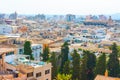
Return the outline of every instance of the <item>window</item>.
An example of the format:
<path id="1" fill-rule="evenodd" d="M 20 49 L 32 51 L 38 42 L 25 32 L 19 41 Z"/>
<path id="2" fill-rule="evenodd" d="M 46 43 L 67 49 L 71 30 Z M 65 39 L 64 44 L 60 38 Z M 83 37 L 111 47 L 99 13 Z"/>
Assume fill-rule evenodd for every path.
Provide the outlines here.
<path id="1" fill-rule="evenodd" d="M 41 48 L 42 48 L 42 46 L 38 47 Z"/>
<path id="2" fill-rule="evenodd" d="M 34 50 L 34 48 L 31 49 Z"/>
<path id="3" fill-rule="evenodd" d="M 33 76 L 33 72 L 29 73 L 27 73 L 27 77 L 32 77 Z"/>
<path id="4" fill-rule="evenodd" d="M 14 70 L 8 69 L 5 70 L 12 72 Z"/>
<path id="5" fill-rule="evenodd" d="M 38 47 L 37 45 L 36 49 L 40 49 L 39 45 Z"/>
<path id="6" fill-rule="evenodd" d="M 22 54 L 23 54 L 23 50 L 21 49 L 19 49 L 19 53 Z"/>
<path id="7" fill-rule="evenodd" d="M 45 74 L 49 74 L 50 72 L 50 70 L 45 70 Z"/>
<path id="8" fill-rule="evenodd" d="M 6 53 L 6 56 L 13 55 L 15 53 L 13 52 L 10 52 Z"/>
<path id="9" fill-rule="evenodd" d="M 36 77 L 40 77 L 41 76 L 41 72 L 37 73 L 36 72 Z"/>

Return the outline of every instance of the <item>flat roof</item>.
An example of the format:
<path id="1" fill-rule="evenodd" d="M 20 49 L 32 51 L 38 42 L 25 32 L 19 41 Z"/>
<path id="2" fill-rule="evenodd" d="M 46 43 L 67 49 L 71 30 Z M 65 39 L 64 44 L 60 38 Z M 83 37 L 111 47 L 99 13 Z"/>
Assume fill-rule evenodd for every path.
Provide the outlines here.
<path id="1" fill-rule="evenodd" d="M 20 65 L 21 64 L 29 66 L 34 67 L 34 68 L 41 67 L 47 64 L 48 63 L 41 61 L 37 61 L 28 59 L 26 58 L 31 56 L 27 55 L 18 55 L 18 54 L 14 56 L 14 60 L 11 62 L 7 62 L 10 64 L 14 66 Z"/>
<path id="2" fill-rule="evenodd" d="M 19 38 L 20 36 L 20 34 L 7 34 L 4 36 L 8 37 Z"/>
<path id="3" fill-rule="evenodd" d="M 120 78 L 115 77 L 111 77 L 102 75 L 97 75 L 95 79 L 93 80 L 120 80 Z"/>
<path id="4" fill-rule="evenodd" d="M 43 44 L 31 44 L 31 46 L 36 46 L 41 45 Z"/>
<path id="5" fill-rule="evenodd" d="M 15 49 L 13 48 L 0 48 L 0 55 L 4 53 L 15 51 Z"/>
<path id="6" fill-rule="evenodd" d="M 39 42 L 42 43 L 48 44 L 54 42 L 53 40 L 48 39 L 44 39 Z"/>

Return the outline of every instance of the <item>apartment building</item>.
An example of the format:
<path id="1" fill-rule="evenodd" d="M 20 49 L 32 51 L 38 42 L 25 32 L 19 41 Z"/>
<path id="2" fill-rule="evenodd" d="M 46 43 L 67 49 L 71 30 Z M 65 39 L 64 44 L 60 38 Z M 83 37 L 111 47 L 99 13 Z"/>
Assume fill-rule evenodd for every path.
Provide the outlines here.
<path id="1" fill-rule="evenodd" d="M 29 58 L 28 60 L 29 56 L 27 55 L 18 55 L 16 54 L 16 50 L 12 48 L 1 48 L 0 53 L 0 67 L 1 65 L 0 70 L 0 79 L 4 79 L 19 80 L 51 80 L 51 63 L 47 63 L 42 61 L 31 61 Z"/>
<path id="2" fill-rule="evenodd" d="M 15 51 L 15 49 L 11 48 L 0 48 L 0 80 L 26 80 L 27 78 L 28 77 L 24 74 L 18 73 L 22 75 L 17 75 L 19 74 L 15 71 L 10 70 L 7 68 L 6 61 L 10 62 L 12 58 L 9 58 L 14 55 Z"/>
<path id="3" fill-rule="evenodd" d="M 36 61 L 40 61 L 40 54 L 43 53 L 43 45 L 41 44 L 31 44 L 32 54 L 34 58 Z M 17 54 L 23 54 L 24 52 L 24 46 L 22 45 L 17 45 L 16 49 L 17 47 Z"/>
<path id="4" fill-rule="evenodd" d="M 9 25 L 0 25 L 0 34 L 8 34 L 12 33 L 12 27 Z"/>

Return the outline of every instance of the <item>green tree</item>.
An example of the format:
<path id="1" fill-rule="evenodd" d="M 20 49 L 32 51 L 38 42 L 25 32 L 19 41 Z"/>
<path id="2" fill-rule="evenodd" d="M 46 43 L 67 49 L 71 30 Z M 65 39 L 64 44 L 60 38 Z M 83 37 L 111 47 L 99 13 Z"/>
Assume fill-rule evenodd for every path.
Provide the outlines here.
<path id="1" fill-rule="evenodd" d="M 87 80 L 93 80 L 94 78 L 94 71 L 93 71 L 96 65 L 96 56 L 92 53 L 89 51 L 84 51 L 84 55 L 87 55 Z"/>
<path id="2" fill-rule="evenodd" d="M 55 80 L 72 80 L 71 77 L 72 75 L 71 74 L 67 75 L 69 74 L 58 74 Z"/>
<path id="3" fill-rule="evenodd" d="M 61 50 L 61 61 L 60 72 L 63 73 L 63 68 L 65 64 L 66 61 L 68 61 L 68 59 L 69 47 L 67 42 L 66 42 L 62 45 Z"/>
<path id="4" fill-rule="evenodd" d="M 118 52 L 118 57 L 120 57 L 120 46 L 117 46 Z"/>
<path id="5" fill-rule="evenodd" d="M 63 69 L 63 73 L 66 74 L 70 74 L 71 70 L 70 65 L 70 61 L 68 61 L 70 60 L 66 61 L 64 66 Z"/>
<path id="6" fill-rule="evenodd" d="M 72 60 L 73 58 L 72 64 L 73 68 L 72 66 L 72 79 L 74 80 L 78 79 L 76 80 L 80 80 L 80 55 L 78 54 L 76 50 L 75 49 L 72 55 Z"/>
<path id="7" fill-rule="evenodd" d="M 81 62 L 80 73 L 80 80 L 87 80 L 87 55 L 84 55 Z"/>
<path id="8" fill-rule="evenodd" d="M 111 47 L 112 52 L 109 56 L 108 65 L 107 66 L 109 71 L 109 75 L 113 77 L 118 77 L 119 75 L 119 70 L 120 70 L 119 66 L 120 68 L 119 64 L 118 55 L 118 51 L 116 43 L 113 43 L 113 45 Z"/>
<path id="9" fill-rule="evenodd" d="M 49 61 L 50 56 L 49 58 L 50 55 L 50 51 L 48 46 L 45 46 L 45 49 L 44 47 L 42 55 L 43 61 L 47 62 L 45 61 Z"/>
<path id="10" fill-rule="evenodd" d="M 25 41 L 24 48 L 24 53 L 25 55 L 29 55 L 31 60 L 35 60 L 34 59 L 32 54 L 31 43 L 30 41 Z"/>
<path id="11" fill-rule="evenodd" d="M 58 65 L 57 67 L 57 62 L 56 53 L 54 51 L 51 55 L 50 62 L 51 60 L 52 66 L 52 80 L 56 78 L 55 77 L 57 76 L 58 67 L 57 69 Z"/>
<path id="12" fill-rule="evenodd" d="M 98 74 L 103 75 L 104 75 L 104 74 L 106 70 L 106 57 L 105 53 L 102 53 L 99 57 L 97 61 L 95 72 L 96 76 Z"/>

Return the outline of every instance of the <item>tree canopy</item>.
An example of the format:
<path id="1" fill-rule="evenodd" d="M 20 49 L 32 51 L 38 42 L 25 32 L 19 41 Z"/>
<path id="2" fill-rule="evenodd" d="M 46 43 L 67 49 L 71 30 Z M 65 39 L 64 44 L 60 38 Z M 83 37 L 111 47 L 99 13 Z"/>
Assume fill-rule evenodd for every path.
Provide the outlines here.
<path id="1" fill-rule="evenodd" d="M 118 51 L 116 43 L 114 43 L 111 47 L 112 52 L 109 56 L 108 65 L 107 66 L 109 71 L 109 75 L 113 77 L 118 77 L 120 70 L 119 72 L 120 69 L 118 57 Z"/>
<path id="2" fill-rule="evenodd" d="M 34 60 L 34 58 L 32 54 L 31 43 L 30 41 L 25 41 L 24 46 L 24 53 L 25 55 L 29 55 L 31 60 Z"/>
<path id="3" fill-rule="evenodd" d="M 49 61 L 50 57 L 50 51 L 48 46 L 44 46 L 46 47 L 43 49 L 42 57 L 44 62 L 45 60 L 45 62 L 48 61 Z"/>
<path id="4" fill-rule="evenodd" d="M 80 80 L 80 56 L 75 49 L 72 55 L 72 60 L 73 58 L 72 64 L 73 68 L 72 69 L 72 79 L 74 80 L 78 79 L 76 80 Z"/>
<path id="5" fill-rule="evenodd" d="M 68 61 L 69 48 L 68 43 L 66 42 L 62 45 L 61 50 L 61 61 L 60 72 L 63 73 L 63 68 L 65 64 L 66 61 Z"/>

